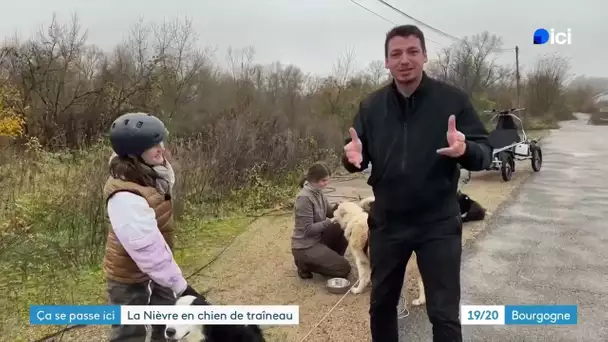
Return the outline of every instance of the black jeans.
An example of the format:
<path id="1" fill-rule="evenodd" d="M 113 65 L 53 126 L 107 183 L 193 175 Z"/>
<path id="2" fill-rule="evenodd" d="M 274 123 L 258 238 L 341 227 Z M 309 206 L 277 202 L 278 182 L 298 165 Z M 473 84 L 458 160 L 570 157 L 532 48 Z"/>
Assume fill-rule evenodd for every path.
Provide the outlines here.
<path id="1" fill-rule="evenodd" d="M 462 335 L 459 317 L 460 295 L 460 272 L 462 245 L 462 222 L 460 216 L 455 216 L 445 220 L 431 224 L 419 225 L 406 225 L 400 217 L 393 215 L 379 215 L 375 213 L 368 220 L 370 231 L 370 260 L 372 269 L 371 278 L 372 285 L 370 307 L 370 319 L 372 342 L 398 342 L 397 306 L 403 285 L 406 265 L 413 251 L 415 251 L 420 272 L 425 288 L 427 314 L 433 327 L 433 342 L 462 342 Z"/>
<path id="2" fill-rule="evenodd" d="M 174 305 L 176 299 L 172 290 L 161 286 L 151 281 L 135 284 L 125 284 L 110 280 L 107 280 L 107 289 L 110 303 L 117 305 Z M 148 333 L 145 325 L 113 325 L 110 332 L 109 341 L 114 342 L 146 342 Z M 167 341 L 164 335 L 165 325 L 153 325 L 151 328 L 150 342 L 163 342 Z"/>

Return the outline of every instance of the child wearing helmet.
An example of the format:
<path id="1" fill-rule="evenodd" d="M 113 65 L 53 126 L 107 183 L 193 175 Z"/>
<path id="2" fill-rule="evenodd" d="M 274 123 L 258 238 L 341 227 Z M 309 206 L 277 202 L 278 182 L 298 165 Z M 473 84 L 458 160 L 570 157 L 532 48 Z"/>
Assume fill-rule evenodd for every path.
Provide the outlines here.
<path id="1" fill-rule="evenodd" d="M 111 125 L 110 138 L 114 153 L 109 162 L 110 176 L 104 186 L 104 192 L 110 224 L 107 240 L 103 266 L 110 304 L 119 305 L 173 305 L 179 296 L 196 293 L 187 283 L 172 254 L 173 240 L 173 226 L 171 189 L 175 181 L 173 170 L 164 156 L 163 140 L 166 134 L 165 125 L 157 118 L 147 113 L 128 113 L 117 118 Z M 137 342 L 146 340 L 147 330 L 145 326 L 123 325 L 112 326 L 109 341 Z M 151 341 L 166 341 L 164 334 L 164 326 L 152 326 Z"/>

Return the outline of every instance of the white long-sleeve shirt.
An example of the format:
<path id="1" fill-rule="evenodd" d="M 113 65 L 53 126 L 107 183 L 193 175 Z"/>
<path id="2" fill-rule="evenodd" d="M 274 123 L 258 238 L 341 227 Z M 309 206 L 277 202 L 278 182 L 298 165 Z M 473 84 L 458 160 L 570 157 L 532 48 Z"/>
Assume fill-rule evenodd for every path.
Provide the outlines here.
<path id="1" fill-rule="evenodd" d="M 175 261 L 171 251 L 160 231 L 155 217 L 155 213 L 144 198 L 138 195 L 126 191 L 116 193 L 108 200 L 107 207 L 112 228 L 116 236 L 129 255 L 144 273 L 148 274 L 152 280 L 162 286 L 170 288 L 177 294 L 181 294 L 186 289 L 187 284 L 181 270 Z"/>

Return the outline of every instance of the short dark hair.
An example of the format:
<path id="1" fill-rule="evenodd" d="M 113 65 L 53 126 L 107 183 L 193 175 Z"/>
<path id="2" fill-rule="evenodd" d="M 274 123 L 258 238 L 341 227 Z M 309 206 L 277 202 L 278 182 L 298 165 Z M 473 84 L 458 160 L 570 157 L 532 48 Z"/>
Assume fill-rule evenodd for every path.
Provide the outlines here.
<path id="1" fill-rule="evenodd" d="M 418 27 L 414 25 L 401 25 L 393 28 L 387 33 L 385 41 L 385 58 L 388 58 L 388 49 L 389 41 L 396 36 L 406 38 L 410 36 L 414 36 L 418 38 L 421 43 L 421 47 L 424 53 L 426 53 L 426 47 L 424 35 L 422 31 Z"/>

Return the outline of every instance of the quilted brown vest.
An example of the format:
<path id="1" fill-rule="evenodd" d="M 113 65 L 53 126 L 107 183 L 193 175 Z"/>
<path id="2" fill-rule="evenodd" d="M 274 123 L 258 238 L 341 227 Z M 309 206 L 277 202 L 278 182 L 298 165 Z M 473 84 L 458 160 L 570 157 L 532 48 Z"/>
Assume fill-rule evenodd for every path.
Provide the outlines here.
<path id="1" fill-rule="evenodd" d="M 169 196 L 162 195 L 153 187 L 144 187 L 132 182 L 123 181 L 118 179 L 109 178 L 104 187 L 104 197 L 106 202 L 114 194 L 121 191 L 127 191 L 141 196 L 145 198 L 151 208 L 155 211 L 158 227 L 169 247 L 173 249 L 173 233 L 172 202 Z M 105 255 L 103 266 L 104 272 L 107 278 L 122 283 L 130 284 L 143 282 L 149 280 L 149 277 L 141 271 L 125 250 L 115 235 L 113 230 L 110 226 L 107 238 Z"/>

